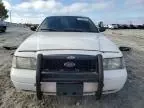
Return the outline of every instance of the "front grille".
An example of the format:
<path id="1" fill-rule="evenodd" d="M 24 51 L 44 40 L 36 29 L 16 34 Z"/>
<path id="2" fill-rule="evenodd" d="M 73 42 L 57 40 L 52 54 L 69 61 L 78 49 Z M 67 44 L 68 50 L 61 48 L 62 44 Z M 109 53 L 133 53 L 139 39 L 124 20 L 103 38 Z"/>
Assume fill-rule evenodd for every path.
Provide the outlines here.
<path id="1" fill-rule="evenodd" d="M 96 56 L 84 55 L 50 55 L 48 56 L 44 56 L 43 61 L 43 69 L 46 71 L 54 71 L 65 72 L 69 71 L 80 72 L 95 72 L 97 67 L 96 66 Z M 67 63 L 76 64 L 73 66 L 67 67 L 65 64 Z M 67 57 L 68 57 L 71 56 L 75 57 L 75 59 L 67 59 Z"/>

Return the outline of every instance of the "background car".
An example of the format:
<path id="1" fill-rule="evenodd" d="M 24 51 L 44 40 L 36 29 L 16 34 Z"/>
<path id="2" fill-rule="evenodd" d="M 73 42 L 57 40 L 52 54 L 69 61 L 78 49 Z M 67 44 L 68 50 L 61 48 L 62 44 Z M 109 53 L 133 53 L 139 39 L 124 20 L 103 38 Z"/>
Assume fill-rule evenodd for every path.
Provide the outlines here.
<path id="1" fill-rule="evenodd" d="M 107 26 L 109 27 L 107 28 L 112 29 L 118 29 L 118 25 L 116 24 L 111 24 Z"/>
<path id="2" fill-rule="evenodd" d="M 0 32 L 5 32 L 7 28 L 6 23 L 0 19 Z"/>

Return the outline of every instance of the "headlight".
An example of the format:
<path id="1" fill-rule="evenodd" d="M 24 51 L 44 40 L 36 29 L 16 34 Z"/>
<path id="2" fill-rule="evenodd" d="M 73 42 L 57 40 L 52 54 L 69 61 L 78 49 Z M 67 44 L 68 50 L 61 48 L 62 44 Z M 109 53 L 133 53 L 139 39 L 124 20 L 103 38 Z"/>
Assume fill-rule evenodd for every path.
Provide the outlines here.
<path id="1" fill-rule="evenodd" d="M 32 70 L 36 69 L 36 59 L 35 58 L 23 57 L 14 57 L 13 60 L 12 67 L 20 69 L 32 69 Z"/>
<path id="2" fill-rule="evenodd" d="M 120 69 L 124 68 L 124 65 L 123 58 L 105 58 L 103 62 L 104 71 L 105 70 L 109 70 Z"/>

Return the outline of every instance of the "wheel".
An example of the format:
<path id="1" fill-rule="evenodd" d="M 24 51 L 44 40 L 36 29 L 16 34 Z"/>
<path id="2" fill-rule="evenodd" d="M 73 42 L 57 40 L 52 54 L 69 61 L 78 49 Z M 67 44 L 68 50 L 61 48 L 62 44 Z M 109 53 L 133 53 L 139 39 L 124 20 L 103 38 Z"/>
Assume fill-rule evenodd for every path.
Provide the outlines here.
<path id="1" fill-rule="evenodd" d="M 5 25 L 1 31 L 4 32 L 6 32 L 6 28 L 7 28 Z"/>
<path id="2" fill-rule="evenodd" d="M 42 98 L 41 85 L 40 81 L 41 83 L 41 75 L 42 65 L 42 61 L 43 55 L 41 54 L 40 53 L 37 57 L 37 64 L 36 77 L 36 94 L 38 99 L 41 100 Z"/>
<path id="3" fill-rule="evenodd" d="M 2 32 L 6 32 L 6 30 L 2 30 Z"/>
<path id="4" fill-rule="evenodd" d="M 102 55 L 98 55 L 98 62 L 97 60 L 98 64 L 97 62 L 98 66 L 98 89 L 96 93 L 96 99 L 99 100 L 101 98 L 103 90 L 103 86 L 104 86 L 103 82 L 104 78 L 103 67 L 103 60 Z"/>

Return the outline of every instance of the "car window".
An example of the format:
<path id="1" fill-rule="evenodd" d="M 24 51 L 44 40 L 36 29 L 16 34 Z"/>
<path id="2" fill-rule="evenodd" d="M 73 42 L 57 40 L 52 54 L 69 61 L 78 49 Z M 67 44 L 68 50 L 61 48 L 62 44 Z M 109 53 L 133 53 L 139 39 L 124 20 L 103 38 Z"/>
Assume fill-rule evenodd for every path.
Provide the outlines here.
<path id="1" fill-rule="evenodd" d="M 47 17 L 40 26 L 38 30 L 39 31 L 52 31 L 50 30 L 54 31 L 53 30 L 57 31 L 74 32 L 98 32 L 98 29 L 97 28 L 91 20 L 87 18 L 75 17 L 68 17 L 70 16 L 60 17 L 57 16 L 53 17 Z"/>

